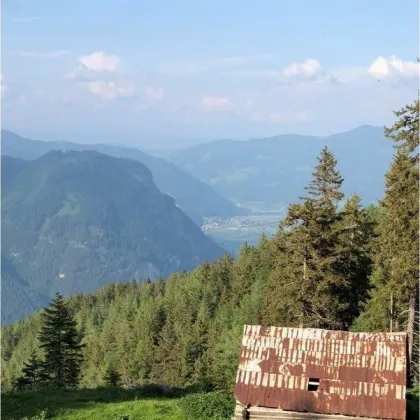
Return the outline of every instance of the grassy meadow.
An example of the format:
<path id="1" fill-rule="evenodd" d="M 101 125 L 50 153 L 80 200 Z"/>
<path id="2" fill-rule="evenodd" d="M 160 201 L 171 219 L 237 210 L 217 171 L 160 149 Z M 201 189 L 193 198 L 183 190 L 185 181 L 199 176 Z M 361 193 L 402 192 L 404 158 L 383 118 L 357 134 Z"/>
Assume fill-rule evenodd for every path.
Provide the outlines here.
<path id="1" fill-rule="evenodd" d="M 140 395 L 135 391 L 98 389 L 100 390 L 55 391 L 31 392 L 16 394 L 3 394 L 1 403 L 2 409 L 1 418 L 5 420 L 21 420 L 26 419 L 37 420 L 53 418 L 59 420 L 124 420 L 144 419 L 155 420 L 165 419 L 172 420 L 181 420 L 185 418 L 179 405 L 180 398 L 148 397 Z"/>
<path id="2" fill-rule="evenodd" d="M 180 394 L 166 397 L 141 390 L 132 390 L 101 388 L 97 389 L 86 389 L 71 391 L 45 391 L 17 393 L 2 393 L 1 408 L 1 419 L 6 420 L 44 420 L 48 419 L 65 420 L 138 420 L 144 419 L 155 420 L 165 419 L 170 420 L 216 420 L 229 419 L 234 406 L 233 399 L 225 394 L 216 393 L 204 394 L 189 394 L 184 398 Z M 407 420 L 419 419 L 419 399 L 418 388 L 407 393 Z"/>
<path id="3" fill-rule="evenodd" d="M 217 420 L 230 419 L 234 411 L 235 401 L 232 393 L 218 392 L 205 393 L 201 392 L 192 392 L 186 389 L 173 389 L 165 393 L 159 388 L 148 387 L 127 390 L 119 388 L 108 388 L 84 389 L 69 391 L 46 390 L 17 393 L 3 393 L 1 404 L 1 420 L 44 420 L 48 419 L 65 420 L 139 420 L 143 419 L 156 420 L 164 419 L 173 420 Z"/>

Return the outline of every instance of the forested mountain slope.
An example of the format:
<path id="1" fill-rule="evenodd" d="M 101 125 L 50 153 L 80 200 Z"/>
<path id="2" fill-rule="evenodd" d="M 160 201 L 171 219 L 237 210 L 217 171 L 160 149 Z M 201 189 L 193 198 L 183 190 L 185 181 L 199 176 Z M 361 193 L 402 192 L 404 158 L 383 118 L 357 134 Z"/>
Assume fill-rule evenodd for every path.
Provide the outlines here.
<path id="1" fill-rule="evenodd" d="M 6 156 L 2 157 L 2 252 L 14 269 L 14 273 L 8 277 L 24 279 L 25 289 L 33 300 L 33 305 L 38 309 L 45 301 L 39 301 L 38 294 L 50 297 L 57 291 L 68 294 L 78 291 L 90 291 L 111 281 L 150 278 L 167 275 L 175 271 L 192 268 L 204 260 L 213 260 L 224 252 L 204 234 L 175 204 L 172 198 L 161 193 L 154 183 L 150 170 L 140 162 L 109 157 L 93 151 L 79 152 L 67 152 L 53 151 L 33 161 L 20 161 Z M 16 301 L 6 300 L 2 306 L 6 320 L 16 319 L 27 314 L 18 309 Z"/>
<path id="2" fill-rule="evenodd" d="M 61 141 L 47 142 L 27 139 L 6 130 L 2 130 L 2 155 L 31 160 L 35 159 L 52 150 L 72 150 L 76 151 L 93 150 L 114 157 L 125 158 L 140 161 L 150 169 L 157 187 L 164 193 L 173 197 L 177 205 L 193 220 L 200 225 L 203 217 L 208 216 L 230 217 L 247 213 L 245 209 L 239 208 L 217 193 L 210 186 L 177 167 L 172 163 L 163 159 L 146 154 L 137 149 L 101 144 L 90 145 L 73 143 Z"/>
<path id="3" fill-rule="evenodd" d="M 47 305 L 49 301 L 49 297 L 33 290 L 27 282 L 19 276 L 15 268 L 2 252 L 1 257 L 1 318 L 3 324 L 7 324 L 17 319 L 17 315 L 22 318 L 27 316 L 38 310 L 41 305 Z"/>
<path id="4" fill-rule="evenodd" d="M 112 285 L 86 296 L 77 295 L 70 298 L 70 303 L 85 345 L 82 384 L 86 386 L 101 386 L 104 372 L 108 366 L 114 366 L 121 375 L 123 383 L 129 385 L 157 383 L 175 386 L 200 385 L 227 388 L 232 387 L 243 323 L 348 329 L 359 315 L 364 303 L 368 300 L 372 232 L 376 212 L 371 209 L 361 209 L 359 197 L 350 197 L 343 211 L 338 208 L 342 179 L 336 170 L 334 157 L 327 149 L 323 149 L 310 190 L 317 198 L 310 196 L 300 203 L 290 206 L 288 214 L 273 239 L 262 238 L 258 247 L 244 246 L 236 260 L 226 255 L 213 263 L 204 263 L 191 272 L 172 274 L 167 281 L 138 284 L 134 282 Z M 32 349 L 37 349 L 35 337 L 40 325 L 40 316 L 36 315 L 24 321 L 26 333 L 16 340 L 21 327 L 17 325 L 8 327 L 3 332 L 3 364 L 5 385 L 10 385 Z M 302 265 L 302 249 L 307 249 L 306 268 Z M 75 211 L 74 207 L 66 206 L 66 212 Z"/>
<path id="5" fill-rule="evenodd" d="M 408 341 L 410 386 L 419 382 L 418 360 L 419 290 L 418 276 L 419 258 L 418 248 L 419 238 L 419 165 L 418 142 L 420 105 L 417 101 L 395 113 L 399 120 L 385 132 L 395 147 L 395 156 L 387 172 L 385 194 L 377 205 L 361 206 L 361 197 L 353 195 L 345 199 L 345 205 L 341 206 L 345 181 L 338 170 L 336 158 L 328 148 L 323 148 L 303 199 L 294 199 L 274 236 L 269 239 L 263 236 L 257 247 L 243 246 L 235 261 L 227 255 L 211 263 L 203 263 L 193 271 L 174 273 L 166 281 L 113 284 L 84 296 L 78 294 L 69 298 L 69 305 L 85 347 L 80 386 L 96 386 L 104 384 L 104 373 L 110 366 L 121 375 L 121 383 L 129 385 L 155 384 L 185 387 L 190 385 L 233 390 L 243 324 L 273 325 L 361 331 L 388 331 L 392 320 L 394 331 L 407 331 Z M 41 360 L 44 356 L 36 338 L 41 324 L 40 313 L 2 329 L 2 384 L 6 389 L 12 387 L 33 349 Z M 391 295 L 394 313 L 389 312 Z"/>

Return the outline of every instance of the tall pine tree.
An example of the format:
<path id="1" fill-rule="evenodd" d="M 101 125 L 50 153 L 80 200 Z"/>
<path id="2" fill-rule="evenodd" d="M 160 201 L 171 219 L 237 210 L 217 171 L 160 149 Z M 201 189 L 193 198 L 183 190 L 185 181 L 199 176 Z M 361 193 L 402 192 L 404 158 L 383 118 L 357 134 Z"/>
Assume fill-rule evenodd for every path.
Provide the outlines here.
<path id="1" fill-rule="evenodd" d="M 419 100 L 394 113 L 399 118 L 392 127 L 384 129 L 386 136 L 395 142 L 396 153 L 392 164 L 386 176 L 386 186 L 377 230 L 378 238 L 375 249 L 375 268 L 372 278 L 373 289 L 370 301 L 356 325 L 358 329 L 364 329 L 387 330 L 392 327 L 394 331 L 407 330 L 409 338 L 409 354 L 411 362 L 411 372 L 413 377 L 418 377 L 418 346 L 415 350 L 415 333 L 418 329 L 419 321 L 418 307 L 419 303 L 419 155 L 418 151 L 419 139 Z"/>
<path id="2" fill-rule="evenodd" d="M 45 360 L 43 364 L 43 372 L 46 377 L 49 384 L 57 388 L 73 388 L 77 386 L 79 381 L 83 345 L 80 344 L 81 338 L 76 329 L 76 324 L 62 295 L 57 293 L 55 298 L 49 307 L 44 309 L 42 316 L 42 325 L 38 336 L 41 348 L 45 351 Z"/>
<path id="3" fill-rule="evenodd" d="M 276 240 L 279 252 L 278 265 L 274 270 L 271 283 L 268 289 L 265 322 L 280 322 L 286 325 L 295 325 L 303 327 L 343 328 L 347 326 L 346 312 L 349 307 L 351 286 L 348 278 L 342 275 L 338 251 L 340 246 L 340 225 L 341 215 L 337 208 L 344 195 L 340 190 L 343 180 L 336 167 L 336 159 L 326 146 L 322 151 L 312 181 L 307 187 L 308 197 L 304 198 L 303 203 L 289 206 L 288 213 L 280 225 Z"/>
<path id="4" fill-rule="evenodd" d="M 372 249 L 372 239 L 374 235 L 374 228 L 375 224 L 371 216 L 372 209 L 366 209 L 361 207 L 361 197 L 353 193 L 346 202 L 341 213 L 341 219 L 338 226 L 340 237 L 339 245 L 337 249 L 339 271 L 349 286 L 349 289 L 344 289 L 342 299 L 348 301 L 349 306 L 341 316 L 345 321 L 344 323 L 347 329 L 354 320 L 359 315 L 364 303 L 368 300 L 368 293 L 370 288 L 369 279 L 372 268 L 372 260 L 371 255 Z"/>

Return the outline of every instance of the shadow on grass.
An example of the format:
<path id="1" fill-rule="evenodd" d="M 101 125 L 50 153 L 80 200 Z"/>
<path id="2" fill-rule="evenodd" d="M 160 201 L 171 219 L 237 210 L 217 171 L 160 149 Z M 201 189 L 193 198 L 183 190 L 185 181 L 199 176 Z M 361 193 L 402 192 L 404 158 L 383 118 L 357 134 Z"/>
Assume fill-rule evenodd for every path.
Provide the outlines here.
<path id="1" fill-rule="evenodd" d="M 406 396 L 407 400 L 407 414 L 406 419 L 409 420 L 417 420 L 420 418 L 419 395 L 419 388 L 416 389 L 408 391 Z"/>
<path id="2" fill-rule="evenodd" d="M 179 389 L 175 388 L 167 389 L 157 386 L 146 386 L 131 389 L 113 388 L 80 389 L 78 390 L 57 390 L 49 389 L 16 393 L 14 392 L 3 393 L 1 397 L 1 409 L 2 419 L 9 420 L 16 420 L 26 417 L 30 418 L 36 416 L 43 410 L 47 410 L 49 415 L 54 416 L 58 411 L 63 410 L 85 409 L 99 403 L 116 403 L 129 401 L 164 398 L 166 399 L 175 398 L 179 398 L 190 393 L 196 392 L 198 388 L 189 388 Z"/>

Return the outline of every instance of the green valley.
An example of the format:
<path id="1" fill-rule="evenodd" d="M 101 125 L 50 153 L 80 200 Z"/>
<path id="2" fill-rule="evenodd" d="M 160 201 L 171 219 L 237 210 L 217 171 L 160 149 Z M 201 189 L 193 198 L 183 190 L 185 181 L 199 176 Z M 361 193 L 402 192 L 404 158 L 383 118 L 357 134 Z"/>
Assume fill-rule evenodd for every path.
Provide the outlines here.
<path id="1" fill-rule="evenodd" d="M 211 238 L 217 243 L 229 252 L 236 255 L 241 247 L 246 243 L 253 246 L 257 245 L 262 235 L 270 237 L 276 232 L 280 221 L 286 214 L 286 208 L 281 211 L 256 211 L 246 216 L 238 216 L 226 219 L 215 217 L 204 218 L 202 228 L 203 232 Z"/>

